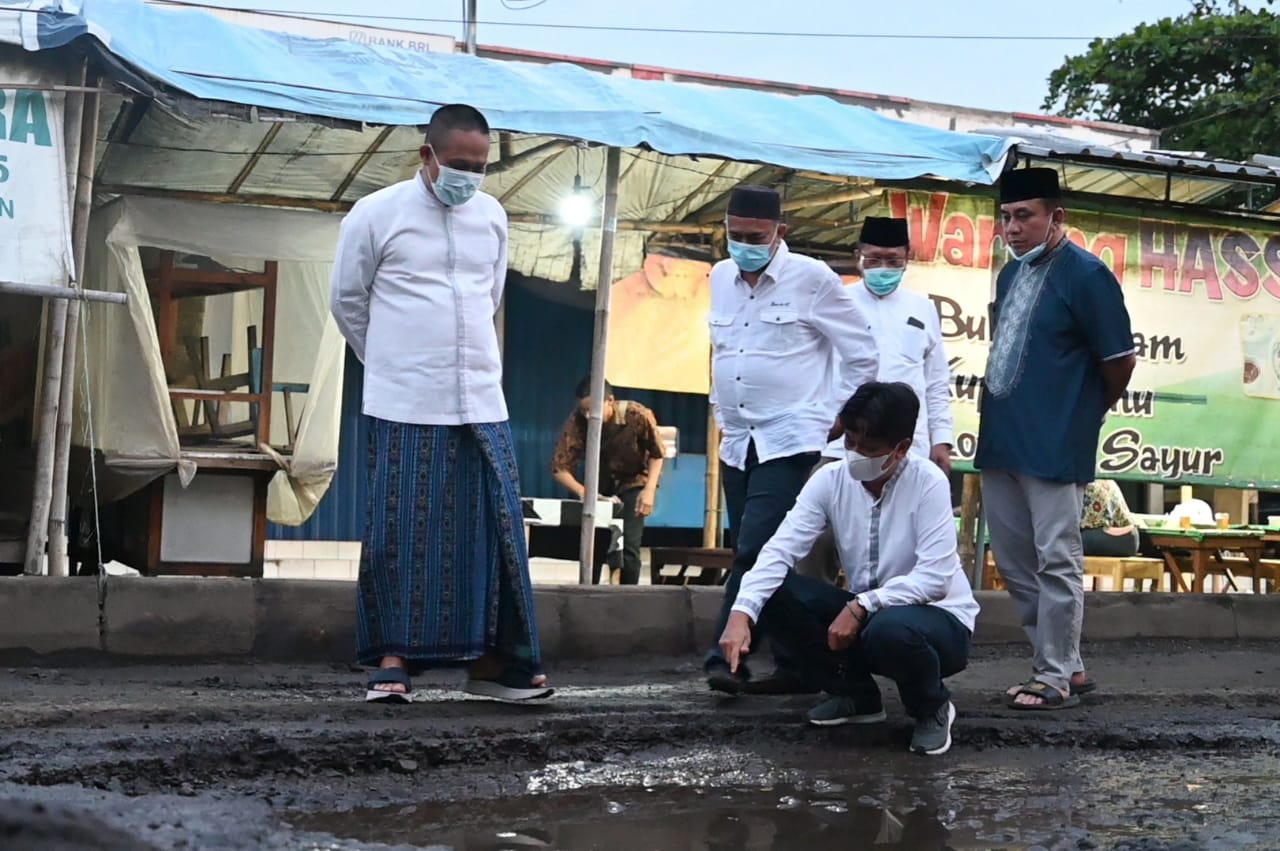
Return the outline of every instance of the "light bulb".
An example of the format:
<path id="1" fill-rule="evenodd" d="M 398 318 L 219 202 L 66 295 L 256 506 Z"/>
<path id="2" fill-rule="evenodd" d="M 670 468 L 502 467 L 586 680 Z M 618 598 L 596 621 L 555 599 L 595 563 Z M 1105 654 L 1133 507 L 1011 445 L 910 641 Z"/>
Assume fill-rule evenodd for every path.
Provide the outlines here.
<path id="1" fill-rule="evenodd" d="M 579 228 L 586 226 L 591 219 L 594 209 L 594 203 L 589 195 L 581 191 L 575 191 L 562 199 L 559 206 L 559 215 L 562 222 L 570 227 Z"/>

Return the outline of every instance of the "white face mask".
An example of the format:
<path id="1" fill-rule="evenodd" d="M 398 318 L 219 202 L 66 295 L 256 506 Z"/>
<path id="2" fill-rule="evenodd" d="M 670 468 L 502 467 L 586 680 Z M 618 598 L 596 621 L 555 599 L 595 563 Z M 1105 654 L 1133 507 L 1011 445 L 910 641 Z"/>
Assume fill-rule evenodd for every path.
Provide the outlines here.
<path id="1" fill-rule="evenodd" d="M 873 457 L 865 456 L 855 450 L 846 448 L 846 463 L 850 474 L 855 481 L 864 482 L 874 481 L 889 472 L 891 468 L 893 453 L 891 452 L 881 456 Z"/>
<path id="2" fill-rule="evenodd" d="M 1014 260 L 1030 263 L 1040 257 L 1047 249 L 1054 234 L 1055 227 L 1051 219 L 1049 228 L 1046 233 L 1044 241 L 1028 250 L 1024 254 L 1020 255 L 1010 246 L 1007 247 L 1008 252 Z"/>

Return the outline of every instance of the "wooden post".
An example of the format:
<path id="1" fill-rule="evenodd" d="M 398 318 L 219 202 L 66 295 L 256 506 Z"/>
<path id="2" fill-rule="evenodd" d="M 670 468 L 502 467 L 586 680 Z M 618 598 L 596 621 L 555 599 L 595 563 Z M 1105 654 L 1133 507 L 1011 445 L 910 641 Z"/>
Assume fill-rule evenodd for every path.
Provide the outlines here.
<path id="1" fill-rule="evenodd" d="M 969 573 L 974 588 L 980 588 L 984 565 L 978 562 L 978 553 L 984 551 L 983 547 L 978 546 L 979 518 L 982 509 L 981 484 L 979 474 L 964 474 L 961 505 L 961 526 L 959 552 L 964 570 Z"/>
<path id="2" fill-rule="evenodd" d="M 52 494 L 48 531 L 48 575 L 65 576 L 69 573 L 67 530 L 67 517 L 69 502 L 67 483 L 74 408 L 75 371 L 82 302 L 77 299 L 68 302 L 63 351 L 61 388 L 56 420 Z M 72 199 L 72 243 L 77 289 L 84 287 L 89 220 L 91 212 L 98 123 L 99 94 L 94 90 L 79 96 L 79 138 L 74 141 L 76 152 L 74 191 Z M 87 79 L 85 85 L 96 86 L 97 79 Z M 68 107 L 76 96 L 68 94 Z"/>
<path id="3" fill-rule="evenodd" d="M 723 525 L 720 521 L 720 491 L 721 487 L 720 466 L 718 458 L 720 437 L 720 432 L 715 417 L 714 408 L 708 403 L 706 463 L 704 505 L 704 520 L 702 546 L 706 548 L 713 548 L 719 545 Z"/>
<path id="4" fill-rule="evenodd" d="M 602 217 L 602 232 L 597 286 L 591 371 L 591 399 L 586 440 L 584 486 L 580 548 L 580 584 L 591 584 L 594 561 L 595 522 L 599 491 L 600 457 L 609 312 L 613 273 L 614 240 L 617 228 L 618 187 L 620 175 L 620 148 L 610 147 L 606 157 L 604 207 Z"/>
<path id="5" fill-rule="evenodd" d="M 36 441 L 36 457 L 30 518 L 24 556 L 24 575 L 40 575 L 47 543 L 53 494 L 57 423 L 63 373 L 63 360 L 69 299 L 52 299 L 47 305 L 43 385 L 41 390 Z M 76 167 L 78 156 L 74 158 L 65 140 L 80 140 L 83 110 L 69 110 L 63 102 L 64 146 L 68 172 Z M 82 63 L 71 75 L 70 85 L 84 87 L 87 65 Z M 68 191 L 66 185 L 57 191 Z"/>
<path id="6" fill-rule="evenodd" d="M 716 420 L 714 407 L 708 397 L 706 467 L 705 475 L 703 543 L 703 548 L 714 548 L 723 545 L 723 524 L 721 516 L 721 470 L 719 460 L 719 451 L 722 436 Z M 713 258 L 717 260 L 722 259 L 725 234 L 721 227 L 713 236 Z M 709 350 L 708 355 L 709 383 L 714 380 L 712 365 L 713 355 Z"/>

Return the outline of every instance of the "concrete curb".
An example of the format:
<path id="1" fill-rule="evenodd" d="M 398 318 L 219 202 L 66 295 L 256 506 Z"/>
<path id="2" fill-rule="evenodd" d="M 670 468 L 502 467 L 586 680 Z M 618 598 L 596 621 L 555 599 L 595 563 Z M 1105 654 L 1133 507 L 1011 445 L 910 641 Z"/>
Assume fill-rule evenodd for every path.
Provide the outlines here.
<path id="1" fill-rule="evenodd" d="M 301 661 L 351 662 L 354 647 L 356 594 L 348 582 L 179 578 L 111 578 L 103 607 L 99 608 L 94 580 L 81 578 L 17 578 L 0 578 L 0 652 L 8 655 L 95 654 L 134 659 L 250 658 L 284 662 Z M 721 600 L 721 589 L 701 587 L 645 587 L 639 588 L 548 586 L 535 588 L 536 610 L 544 654 L 550 660 L 646 655 L 699 655 L 710 645 Z M 1280 596 L 1087 593 L 1084 637 L 1090 640 L 1163 639 L 1280 639 Z M 1026 641 L 1010 599 L 1003 592 L 978 592 L 982 610 L 974 640 L 980 645 Z"/>

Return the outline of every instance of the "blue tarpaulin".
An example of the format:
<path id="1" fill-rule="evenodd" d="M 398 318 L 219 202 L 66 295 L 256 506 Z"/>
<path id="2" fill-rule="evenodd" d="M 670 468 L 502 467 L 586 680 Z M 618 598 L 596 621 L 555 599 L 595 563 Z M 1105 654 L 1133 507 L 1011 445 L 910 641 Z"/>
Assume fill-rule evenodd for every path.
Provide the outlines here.
<path id="1" fill-rule="evenodd" d="M 0 2 L 0 38 L 34 51 L 58 48 L 84 37 L 95 38 L 108 53 L 147 78 L 194 97 L 377 125 L 422 126 L 441 103 L 467 102 L 482 110 L 496 129 L 569 138 L 625 148 L 648 147 L 668 155 L 701 155 L 836 175 L 891 180 L 931 177 L 982 184 L 992 184 L 1012 143 L 1007 139 L 939 130 L 902 122 L 821 96 L 793 97 L 741 89 L 711 89 L 598 74 L 568 63 L 545 65 L 486 59 L 463 54 L 424 53 L 334 39 L 320 40 L 233 25 L 201 10 L 156 7 L 136 0 L 62 0 L 58 2 Z"/>

